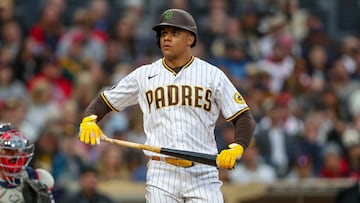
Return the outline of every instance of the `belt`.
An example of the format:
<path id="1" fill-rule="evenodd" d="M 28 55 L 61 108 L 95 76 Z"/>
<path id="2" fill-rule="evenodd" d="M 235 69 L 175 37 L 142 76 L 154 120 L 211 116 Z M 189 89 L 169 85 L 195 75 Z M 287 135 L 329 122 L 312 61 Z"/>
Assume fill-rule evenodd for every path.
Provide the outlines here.
<path id="1" fill-rule="evenodd" d="M 162 161 L 175 166 L 182 167 L 186 168 L 194 166 L 194 162 L 188 160 L 182 159 L 178 159 L 176 158 L 166 157 L 153 156 L 152 155 L 151 160 L 160 161 Z"/>

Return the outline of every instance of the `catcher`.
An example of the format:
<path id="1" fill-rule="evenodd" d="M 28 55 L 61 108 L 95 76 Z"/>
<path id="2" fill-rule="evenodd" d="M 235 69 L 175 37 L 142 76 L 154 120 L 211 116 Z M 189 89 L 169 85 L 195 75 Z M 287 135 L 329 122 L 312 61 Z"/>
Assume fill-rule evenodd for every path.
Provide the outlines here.
<path id="1" fill-rule="evenodd" d="M 41 169 L 34 169 L 28 166 L 29 163 L 33 156 L 34 145 L 30 144 L 26 136 L 15 128 L 15 127 L 8 123 L 0 123 L 0 199 L 0 203 L 50 203 L 55 202 L 52 196 L 51 190 L 54 184 L 54 179 L 48 171 Z"/>

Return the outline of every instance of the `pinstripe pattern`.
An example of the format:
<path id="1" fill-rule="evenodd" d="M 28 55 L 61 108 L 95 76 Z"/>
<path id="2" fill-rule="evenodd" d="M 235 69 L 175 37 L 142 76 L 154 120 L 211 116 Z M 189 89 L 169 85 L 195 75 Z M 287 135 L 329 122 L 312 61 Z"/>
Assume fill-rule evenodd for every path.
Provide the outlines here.
<path id="1" fill-rule="evenodd" d="M 219 203 L 223 202 L 223 197 L 220 188 L 222 184 L 218 177 L 218 172 L 216 168 L 200 164 L 196 164 L 195 166 L 188 168 L 176 167 L 163 162 L 155 161 L 149 161 L 148 168 L 146 188 L 147 192 L 146 197 L 147 202 L 172 203 L 170 202 L 205 203 Z"/>
<path id="2" fill-rule="evenodd" d="M 144 129 L 147 136 L 146 144 L 156 146 L 214 154 L 218 153 L 214 134 L 215 124 L 220 113 L 229 121 L 248 108 L 246 103 L 227 77 L 220 69 L 196 57 L 192 58 L 178 74 L 171 70 L 161 58 L 153 63 L 139 67 L 128 75 L 114 87 L 102 93 L 102 97 L 111 108 L 120 111 L 130 105 L 139 104 L 143 113 Z M 218 171 L 213 167 L 198 165 L 187 169 L 177 167 L 157 161 L 156 164 L 150 164 L 147 182 L 148 188 L 147 198 L 149 202 L 177 202 L 177 198 L 188 200 L 187 202 L 223 202 L 220 190 L 220 183 L 218 179 Z M 146 155 L 151 156 L 156 154 L 152 152 L 144 151 Z"/>

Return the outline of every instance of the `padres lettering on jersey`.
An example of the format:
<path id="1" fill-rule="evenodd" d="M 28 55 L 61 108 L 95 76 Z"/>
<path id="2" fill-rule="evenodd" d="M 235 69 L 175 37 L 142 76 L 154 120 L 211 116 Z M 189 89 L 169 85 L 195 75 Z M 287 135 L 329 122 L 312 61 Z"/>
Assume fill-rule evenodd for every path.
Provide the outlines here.
<path id="1" fill-rule="evenodd" d="M 104 91 L 101 95 L 107 105 L 115 111 L 119 111 L 131 105 L 139 104 L 143 114 L 144 126 L 144 130 L 147 135 L 146 144 L 163 147 L 193 151 L 212 154 L 217 154 L 217 149 L 214 137 L 214 128 L 220 112 L 229 121 L 249 108 L 237 90 L 223 72 L 218 68 L 198 58 L 192 57 L 190 61 L 177 73 L 167 66 L 163 59 L 160 59 L 151 64 L 142 66 L 133 71 L 112 88 Z M 145 151 L 148 156 L 153 153 Z"/>
<path id="2" fill-rule="evenodd" d="M 197 108 L 201 108 L 207 111 L 211 111 L 211 99 L 212 91 L 209 89 L 205 89 L 202 87 L 193 87 L 186 85 L 176 86 L 178 85 L 169 85 L 165 87 L 159 87 L 154 90 L 149 90 L 145 93 L 148 105 L 151 110 L 151 104 L 155 105 L 156 110 L 157 109 L 165 107 L 181 105 L 184 106 L 191 106 Z"/>

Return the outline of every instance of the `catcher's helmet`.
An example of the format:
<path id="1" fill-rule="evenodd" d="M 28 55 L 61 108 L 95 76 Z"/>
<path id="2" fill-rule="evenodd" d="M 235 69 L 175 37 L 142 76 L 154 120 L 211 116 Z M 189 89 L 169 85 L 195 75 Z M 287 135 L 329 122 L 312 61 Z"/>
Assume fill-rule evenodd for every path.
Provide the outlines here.
<path id="1" fill-rule="evenodd" d="M 157 43 L 159 47 L 159 37 L 160 37 L 159 33 L 162 27 L 165 26 L 170 26 L 180 28 L 191 32 L 195 37 L 195 39 L 191 47 L 193 47 L 196 45 L 197 33 L 197 26 L 195 21 L 193 17 L 186 11 L 179 9 L 169 9 L 165 11 L 164 11 L 160 17 L 159 23 L 152 28 L 153 30 L 157 32 Z"/>
<path id="2" fill-rule="evenodd" d="M 19 184 L 22 177 L 22 173 L 24 168 L 28 165 L 31 160 L 33 156 L 34 150 L 34 145 L 29 143 L 25 135 L 19 131 L 15 129 L 11 129 L 6 131 L 2 131 L 0 134 L 0 171 L 2 174 L 4 179 L 10 184 L 15 185 Z"/>
<path id="3" fill-rule="evenodd" d="M 15 128 L 12 124 L 8 123 L 0 123 L 0 137 L 1 135 L 2 134 L 7 131 L 11 130 L 15 130 Z"/>

